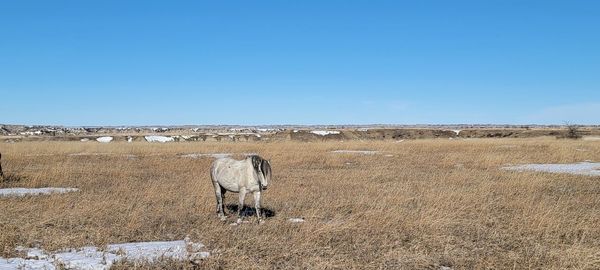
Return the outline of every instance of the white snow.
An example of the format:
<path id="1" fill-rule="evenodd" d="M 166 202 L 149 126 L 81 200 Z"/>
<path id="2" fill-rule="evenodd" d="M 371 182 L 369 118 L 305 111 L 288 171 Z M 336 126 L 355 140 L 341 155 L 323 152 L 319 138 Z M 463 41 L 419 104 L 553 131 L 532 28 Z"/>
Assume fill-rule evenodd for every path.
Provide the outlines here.
<path id="1" fill-rule="evenodd" d="M 15 197 L 21 197 L 29 195 L 47 195 L 55 193 L 60 193 L 75 192 L 80 190 L 76 188 L 5 188 L 0 190 L 0 197 L 6 196 L 6 197 L 10 196 Z"/>
<path id="2" fill-rule="evenodd" d="M 278 132 L 282 130 L 283 129 L 277 128 L 257 128 L 256 130 L 260 132 Z"/>
<path id="3" fill-rule="evenodd" d="M 174 140 L 174 138 L 173 137 L 159 136 L 151 135 L 153 136 L 145 136 L 146 141 L 149 142 L 158 142 L 162 143 L 169 142 L 173 142 Z"/>
<path id="4" fill-rule="evenodd" d="M 293 223 L 302 223 L 306 221 L 302 218 L 291 218 L 287 220 L 290 222 Z"/>
<path id="5" fill-rule="evenodd" d="M 110 155 L 110 153 L 88 153 L 83 152 L 79 153 L 73 153 L 67 155 L 69 156 L 99 156 Z"/>
<path id="6" fill-rule="evenodd" d="M 18 251 L 23 251 L 27 253 L 27 258 L 10 258 L 8 259 L 0 258 L 0 269 L 77 269 L 104 270 L 108 269 L 115 263 L 119 261 L 142 262 L 153 262 L 162 258 L 167 258 L 182 261 L 186 260 L 197 261 L 208 257 L 211 253 L 201 251 L 204 247 L 204 244 L 191 242 L 187 236 L 185 240 L 157 242 L 145 242 L 114 244 L 108 245 L 104 252 L 95 247 L 90 246 L 79 249 L 68 249 L 52 254 L 47 254 L 44 250 L 33 248 L 31 249 L 17 248 Z"/>
<path id="7" fill-rule="evenodd" d="M 129 143 L 133 142 L 133 137 L 128 137 L 127 140 L 128 144 Z"/>
<path id="8" fill-rule="evenodd" d="M 331 151 L 331 153 L 335 153 L 350 154 L 357 154 L 372 155 L 380 153 L 378 152 L 380 151 L 368 150 L 334 150 L 336 151 Z"/>
<path id="9" fill-rule="evenodd" d="M 215 135 L 222 136 L 227 136 L 232 139 L 235 139 L 236 136 L 255 136 L 259 138 L 260 138 L 263 136 L 257 133 L 251 133 L 245 132 L 247 133 L 218 133 Z"/>
<path id="10" fill-rule="evenodd" d="M 88 138 L 84 138 L 79 141 L 83 142 L 87 142 L 90 140 Z"/>
<path id="11" fill-rule="evenodd" d="M 357 131 L 361 132 L 365 132 L 369 131 L 369 128 L 358 128 Z"/>
<path id="12" fill-rule="evenodd" d="M 66 269 L 73 269 L 100 270 L 109 269 L 113 263 L 117 261 L 119 257 L 115 254 L 111 253 L 105 253 L 100 251 L 95 247 L 85 247 L 78 250 L 74 249 L 54 254 L 50 259 L 47 259 L 48 262 L 55 263 L 59 265 L 63 265 Z"/>
<path id="13" fill-rule="evenodd" d="M 95 140 L 102 143 L 108 143 L 112 141 L 113 139 L 113 137 L 107 136 L 103 137 L 100 137 Z"/>
<path id="14" fill-rule="evenodd" d="M 187 250 L 188 246 L 195 251 L 193 252 L 199 252 L 204 245 L 197 243 L 188 243 L 184 240 L 178 240 L 180 241 L 160 242 L 151 242 L 129 243 L 109 245 L 107 250 L 109 253 L 120 254 L 124 254 L 124 256 L 129 261 L 144 261 L 153 262 L 153 261 L 164 257 L 179 260 L 184 260 L 190 257 L 190 255 Z M 201 254 L 196 254 L 200 257 L 204 258 L 208 256 L 208 254 L 205 253 Z"/>
<path id="15" fill-rule="evenodd" d="M 180 157 L 197 159 L 198 158 L 207 157 L 218 158 L 216 159 L 222 158 L 229 157 L 233 154 L 229 153 L 189 153 L 191 154 L 186 154 L 180 155 Z"/>
<path id="16" fill-rule="evenodd" d="M 455 135 L 459 135 L 462 130 L 450 130 L 453 131 L 455 133 L 457 134 Z"/>
<path id="17" fill-rule="evenodd" d="M 322 136 L 325 136 L 333 134 L 340 134 L 340 131 L 323 130 L 312 130 L 311 133 Z"/>
<path id="18" fill-rule="evenodd" d="M 20 135 L 26 135 L 30 136 L 37 135 L 41 135 L 42 133 L 42 132 L 38 130 L 38 131 L 31 132 L 33 131 L 20 132 Z"/>
<path id="19" fill-rule="evenodd" d="M 533 171 L 555 173 L 563 173 L 579 175 L 594 176 L 600 176 L 600 163 L 584 162 L 579 163 L 565 164 L 528 164 L 512 166 L 505 167 L 501 168 L 507 170 L 524 171 Z"/>
<path id="20" fill-rule="evenodd" d="M 38 248 L 26 248 L 19 246 L 14 250 L 21 252 L 25 252 L 27 254 L 27 258 L 30 259 L 34 258 L 35 259 L 44 259 L 48 258 L 48 255 L 42 250 Z"/>
<path id="21" fill-rule="evenodd" d="M 29 270 L 32 269 L 49 270 L 53 270 L 57 268 L 50 262 L 46 260 L 29 259 L 15 258 L 3 259 L 5 258 L 0 258 L 0 269 L 4 270 L 21 269 L 25 269 Z"/>

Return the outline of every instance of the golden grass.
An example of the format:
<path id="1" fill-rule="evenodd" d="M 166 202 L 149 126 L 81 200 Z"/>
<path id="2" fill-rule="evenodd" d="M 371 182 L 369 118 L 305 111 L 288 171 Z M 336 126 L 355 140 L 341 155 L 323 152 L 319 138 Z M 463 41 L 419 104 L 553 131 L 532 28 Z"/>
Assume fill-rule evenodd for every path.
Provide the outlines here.
<path id="1" fill-rule="evenodd" d="M 184 143 L 152 144 L 142 142 L 101 144 L 93 142 L 35 142 L 8 144 L 0 143 L 5 174 L 19 175 L 22 180 L 1 183 L 0 187 L 78 187 L 82 192 L 59 195 L 19 198 L 0 198 L 0 257 L 15 256 L 14 247 L 40 245 L 47 250 L 122 242 L 184 239 L 186 235 L 205 244 L 213 255 L 199 267 L 233 269 L 383 269 L 435 269 L 446 266 L 456 269 L 600 269 L 600 182 L 598 177 L 504 171 L 499 168 L 507 164 L 534 163 L 568 163 L 599 159 L 600 142 L 539 139 L 423 140 L 395 142 L 362 142 Z M 262 224 L 245 224 L 233 227 L 216 219 L 214 195 L 208 172 L 211 158 L 180 158 L 177 153 L 255 152 L 271 160 L 274 175 L 270 187 L 263 196 L 263 206 L 275 213 Z M 379 150 L 379 155 L 334 154 L 329 151 L 338 149 Z M 155 267 L 192 268 L 193 264 L 169 262 Z M 306 223 L 294 224 L 286 220 L 293 217 L 305 217 Z M 236 194 L 227 193 L 226 204 L 236 204 Z M 68 155 L 77 153 L 100 153 L 96 155 Z M 146 269 L 153 265 L 137 265 Z"/>

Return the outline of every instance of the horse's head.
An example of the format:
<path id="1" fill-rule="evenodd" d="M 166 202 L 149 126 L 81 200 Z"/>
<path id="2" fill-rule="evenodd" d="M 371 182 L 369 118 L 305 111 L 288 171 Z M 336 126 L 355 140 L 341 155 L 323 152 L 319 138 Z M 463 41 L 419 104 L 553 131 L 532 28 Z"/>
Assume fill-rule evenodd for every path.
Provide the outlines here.
<path id="1" fill-rule="evenodd" d="M 270 162 L 256 155 L 252 155 L 254 156 L 251 156 L 253 166 L 257 175 L 260 185 L 263 190 L 267 189 L 268 185 L 269 180 L 270 182 L 271 176 L 271 169 Z"/>

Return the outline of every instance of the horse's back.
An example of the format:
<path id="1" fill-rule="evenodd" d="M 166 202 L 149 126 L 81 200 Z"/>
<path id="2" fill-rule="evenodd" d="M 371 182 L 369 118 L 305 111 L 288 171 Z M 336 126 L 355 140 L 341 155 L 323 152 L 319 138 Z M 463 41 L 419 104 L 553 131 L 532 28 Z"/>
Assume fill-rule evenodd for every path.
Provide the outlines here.
<path id="1" fill-rule="evenodd" d="M 212 181 L 219 183 L 219 185 L 226 189 L 230 191 L 237 192 L 239 191 L 240 180 L 242 179 L 244 170 L 243 168 L 244 160 L 237 160 L 230 158 L 219 158 L 212 162 L 211 169 L 211 175 Z"/>

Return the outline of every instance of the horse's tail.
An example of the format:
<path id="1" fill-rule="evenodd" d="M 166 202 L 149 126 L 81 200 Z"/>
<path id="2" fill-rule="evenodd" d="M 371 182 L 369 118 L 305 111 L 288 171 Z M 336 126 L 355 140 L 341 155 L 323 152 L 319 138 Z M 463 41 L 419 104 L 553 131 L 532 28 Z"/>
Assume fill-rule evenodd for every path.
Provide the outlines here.
<path id="1" fill-rule="evenodd" d="M 210 172 L 209 172 L 212 183 L 215 183 L 216 181 L 215 171 L 216 171 L 215 169 L 216 165 L 216 161 L 217 160 L 213 161 L 210 168 Z"/>

